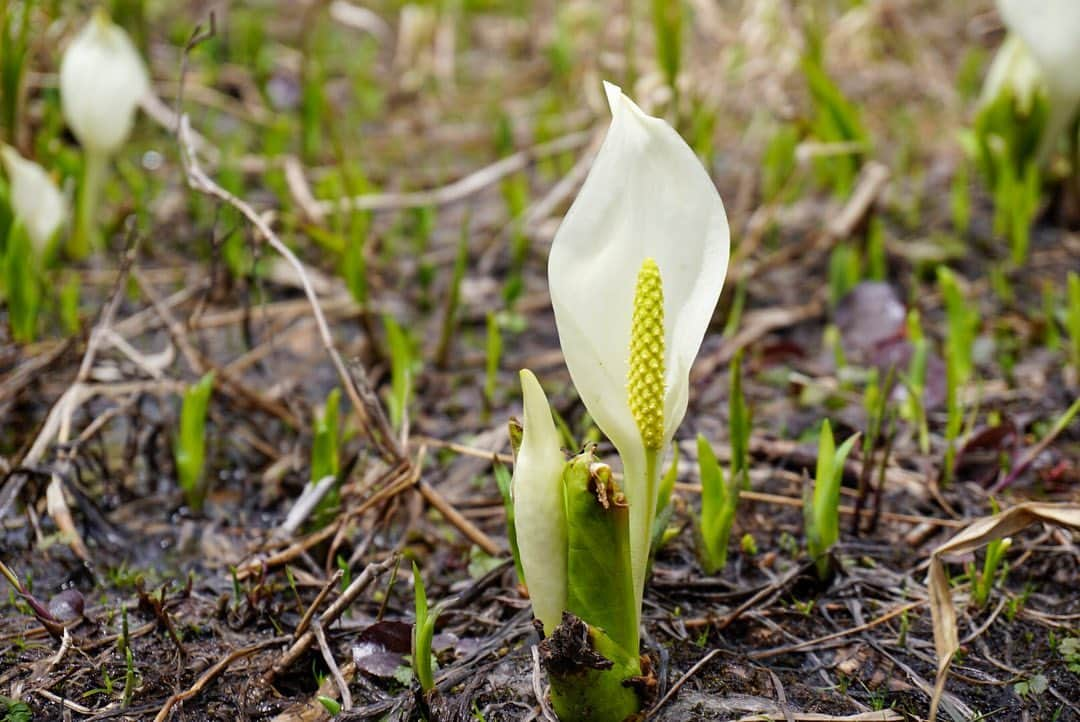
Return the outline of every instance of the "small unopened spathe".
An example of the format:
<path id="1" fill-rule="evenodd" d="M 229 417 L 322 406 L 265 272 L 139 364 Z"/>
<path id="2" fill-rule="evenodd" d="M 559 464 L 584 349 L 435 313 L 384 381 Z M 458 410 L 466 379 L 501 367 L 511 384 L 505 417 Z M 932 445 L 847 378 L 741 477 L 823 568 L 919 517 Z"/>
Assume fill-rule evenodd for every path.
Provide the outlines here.
<path id="1" fill-rule="evenodd" d="M 68 211 L 66 200 L 60 190 L 44 168 L 38 164 L 21 156 L 14 148 L 0 144 L 0 157 L 10 188 L 10 204 L 15 217 L 22 223 L 32 243 L 40 254 L 66 220 Z"/>
<path id="2" fill-rule="evenodd" d="M 90 151 L 108 156 L 116 152 L 129 138 L 138 104 L 150 87 L 146 65 L 126 32 L 112 21 L 100 8 L 69 45 L 63 56 L 60 69 L 60 92 L 64 119 L 82 146 Z"/>
<path id="3" fill-rule="evenodd" d="M 137 105 L 149 89 L 149 78 L 144 62 L 126 32 L 112 21 L 100 7 L 91 19 L 69 45 L 62 59 L 60 71 L 60 88 L 62 108 L 66 122 L 84 149 L 83 173 L 79 188 L 76 227 L 69 239 L 68 252 L 73 258 L 82 258 L 98 245 L 98 231 L 95 219 L 101 193 L 107 174 L 109 158 L 127 142 L 132 129 Z"/>

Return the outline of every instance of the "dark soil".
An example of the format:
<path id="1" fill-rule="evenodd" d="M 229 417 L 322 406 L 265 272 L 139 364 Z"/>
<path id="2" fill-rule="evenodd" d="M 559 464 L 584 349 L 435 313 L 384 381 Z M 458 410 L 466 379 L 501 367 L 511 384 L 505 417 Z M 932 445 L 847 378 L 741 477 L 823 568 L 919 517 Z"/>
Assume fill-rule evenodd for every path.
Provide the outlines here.
<path id="1" fill-rule="evenodd" d="M 0 343 L 0 557 L 44 608 L 68 589 L 78 593 L 53 609 L 55 638 L 14 590 L 0 602 L 0 695 L 29 704 L 34 719 L 315 720 L 329 717 L 317 698 L 343 699 L 326 658 L 335 660 L 353 701 L 341 719 L 528 720 L 539 716 L 531 648 L 539 640 L 509 557 L 492 457 L 508 462 L 507 420 L 520 412 L 517 370 L 533 369 L 576 440 L 597 438 L 563 366 L 546 287 L 546 248 L 573 194 L 551 195 L 608 124 L 594 91 L 598 77 L 624 78 L 624 3 L 523 3 L 521 12 L 472 1 L 455 21 L 458 46 L 449 81 L 430 51 L 398 61 L 398 4 L 372 4 L 391 29 L 385 38 L 345 28 L 327 12 L 270 2 L 218 13 L 216 37 L 193 49 L 185 81 L 185 111 L 221 157 L 208 172 L 261 211 L 274 210 L 273 227 L 305 262 L 363 407 L 344 395 L 341 506 L 321 527 L 309 518 L 291 534 L 280 528 L 309 480 L 313 414 L 341 378 L 330 361 L 297 280 L 236 210 L 187 188 L 172 131 L 144 117 L 109 201 L 109 250 L 74 268 L 83 280 L 83 332 L 65 340 L 56 328 L 35 344 Z M 1077 376 L 1062 347 L 1049 347 L 1044 287 L 1062 297 L 1068 270 L 1080 270 L 1080 239 L 1049 201 L 1033 232 L 1029 261 L 1012 267 L 1005 242 L 991 234 L 991 204 L 974 177 L 970 230 L 952 229 L 948 196 L 960 156 L 954 132 L 968 121 L 972 99 L 956 88 L 966 48 L 994 49 L 1001 38 L 989 2 L 940 4 L 900 0 L 829 11 L 828 66 L 877 138 L 871 160 L 889 167 L 891 178 L 842 239 L 824 232 L 850 198 L 833 196 L 803 167 L 788 201 L 763 200 L 760 157 L 776 119 L 804 122 L 809 112 L 798 66 L 799 13 L 778 2 L 793 26 L 769 32 L 750 4 L 698 3 L 686 40 L 687 96 L 716 111 L 709 167 L 730 213 L 735 261 L 692 379 L 673 520 L 682 531 L 660 551 L 645 598 L 645 644 L 659 681 L 657 720 L 828 719 L 891 710 L 877 719 L 925 720 L 937 667 L 926 585 L 928 555 L 968 521 L 1027 500 L 1080 502 L 1080 425 L 1067 426 L 1014 481 L 992 495 L 1001 465 L 1022 459 L 1077 396 Z M 920 451 L 915 424 L 899 420 L 886 458 L 863 459 L 858 447 L 846 472 L 843 504 L 868 510 L 858 534 L 846 514 L 831 578 L 821 583 L 806 559 L 801 508 L 804 480 L 814 475 L 816 429 L 827 416 L 840 439 L 867 429 L 862 380 L 850 380 L 822 339 L 826 326 L 856 318 L 876 326 L 869 303 L 828 300 L 829 253 L 839 242 L 864 250 L 870 217 L 885 229 L 888 284 L 904 309 L 918 309 L 935 354 L 927 383 L 930 453 Z M 1057 648 L 1062 639 L 1080 636 L 1080 549 L 1075 531 L 1038 525 L 1016 535 L 985 608 L 970 606 L 964 586 L 956 591 L 962 649 L 948 680 L 941 719 L 1080 722 L 1080 678 Z M 349 217 L 312 218 L 282 172 L 284 155 L 267 147 L 276 131 L 320 200 L 345 194 L 342 165 L 362 169 L 373 192 L 402 193 L 444 186 L 507 155 L 586 132 L 562 151 L 529 155 L 516 173 L 449 202 L 392 200 L 365 216 L 368 304 L 358 305 L 339 276 Z M 741 348 L 753 420 L 751 489 L 739 510 L 727 569 L 707 578 L 695 557 L 690 511 L 699 508 L 695 436 L 704 433 L 722 458 L 728 453 L 728 363 Z M 951 264 L 981 316 L 973 436 L 950 485 L 939 484 L 946 445 L 941 352 L 946 320 L 933 275 L 938 260 Z M 218 372 L 208 425 L 211 489 L 203 512 L 193 513 L 178 490 L 172 452 L 182 388 L 212 368 Z M 450 599 L 437 625 L 438 693 L 425 701 L 408 672 L 407 626 L 414 610 L 409 559 L 418 563 L 432 603 Z M 199 4 L 151 11 L 146 39 L 162 98 L 175 96 L 183 40 L 207 16 Z M 384 313 L 411 333 L 417 361 L 405 435 L 380 421 L 392 383 Z M 319 148 L 303 150 L 297 102 L 273 97 L 300 93 L 303 53 L 323 52 L 324 93 Z M 108 326 L 143 356 L 140 361 L 105 343 L 81 383 L 97 392 L 73 407 L 66 439 L 45 423 L 78 375 L 93 330 Z M 324 587 L 320 615 L 358 578 L 371 579 L 324 627 L 327 655 L 313 636 L 292 656 L 298 626 Z M 464 235 L 469 255 L 444 363 L 438 348 L 459 240 Z M 525 254 L 516 262 L 506 195 L 511 181 L 526 185 Z M 487 314 L 498 313 L 503 345 L 492 396 L 484 395 Z M 657 97 L 647 13 L 638 18 L 642 98 Z M 49 481 L 63 488 L 84 555 L 45 507 Z M 37 133 L 43 126 L 55 79 L 33 77 L 26 102 Z M 843 339 L 850 366 L 872 367 L 878 360 L 863 327 Z M 250 68 L 238 38 L 259 26 L 272 61 Z M 862 462 L 888 470 L 878 499 L 857 497 Z M 746 302 L 734 334 L 723 334 L 739 288 Z M 981 554 L 947 565 L 956 585 L 966 584 L 965 560 L 982 566 Z M 34 55 L 51 71 L 55 51 L 42 36 Z M 137 164 L 147 150 L 164 154 L 164 165 L 151 171 Z M 561 41 L 573 47 L 569 70 L 553 60 Z M 239 253 L 246 273 L 230 271 L 228 254 Z M 130 270 L 119 260 L 138 241 Z M 26 459 L 41 434 L 46 451 Z M 689 133 L 688 105 L 676 124 Z M 508 304 L 507 283 L 523 290 Z"/>

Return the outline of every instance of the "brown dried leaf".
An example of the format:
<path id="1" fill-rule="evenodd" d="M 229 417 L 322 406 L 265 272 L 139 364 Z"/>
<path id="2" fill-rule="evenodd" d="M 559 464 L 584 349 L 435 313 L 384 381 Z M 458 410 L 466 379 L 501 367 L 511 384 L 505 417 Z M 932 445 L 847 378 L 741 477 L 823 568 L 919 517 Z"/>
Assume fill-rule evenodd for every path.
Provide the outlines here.
<path id="1" fill-rule="evenodd" d="M 1034 524 L 1045 522 L 1080 531 L 1080 505 L 1028 502 L 1018 505 L 998 514 L 976 520 L 947 542 L 936 549 L 931 556 L 929 574 L 929 600 L 933 622 L 936 652 L 938 659 L 938 669 L 928 722 L 935 722 L 952 658 L 959 647 L 956 614 L 942 560 L 943 555 L 971 552 L 993 541 L 1011 536 Z"/>

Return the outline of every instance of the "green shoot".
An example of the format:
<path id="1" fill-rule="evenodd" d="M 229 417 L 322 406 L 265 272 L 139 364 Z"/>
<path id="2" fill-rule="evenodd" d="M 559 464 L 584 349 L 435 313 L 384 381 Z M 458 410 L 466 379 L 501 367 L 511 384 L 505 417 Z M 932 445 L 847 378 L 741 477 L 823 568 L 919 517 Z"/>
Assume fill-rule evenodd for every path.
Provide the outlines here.
<path id="1" fill-rule="evenodd" d="M 8 310 L 8 318 L 13 338 L 20 343 L 29 343 L 34 341 L 38 325 L 38 315 L 42 300 L 42 288 L 39 280 L 37 259 L 30 239 L 21 222 L 15 221 L 10 225 L 3 261 L 3 287 L 5 291 Z"/>
<path id="2" fill-rule="evenodd" d="M 726 479 L 713 451 L 706 438 L 700 434 L 697 439 L 699 470 L 702 487 L 702 512 L 699 527 L 699 555 L 706 573 L 714 574 L 726 565 L 729 539 L 738 504 L 740 490 L 749 488 L 749 442 L 751 427 L 751 415 L 742 390 L 742 353 L 738 352 L 732 362 L 730 372 L 729 417 L 731 447 L 729 472 Z"/>
<path id="3" fill-rule="evenodd" d="M 181 411 L 180 432 L 174 443 L 174 454 L 179 484 L 185 500 L 193 512 L 198 513 L 202 510 L 209 487 L 204 472 L 205 446 L 206 446 L 205 427 L 209 402 L 214 382 L 214 372 L 209 372 L 184 392 Z"/>
<path id="4" fill-rule="evenodd" d="M 833 249 L 830 255 L 828 267 L 829 289 L 829 299 L 831 307 L 835 308 L 839 302 L 860 280 L 860 261 L 858 252 L 852 245 L 845 243 L 839 243 Z"/>
<path id="5" fill-rule="evenodd" d="M 683 16 L 684 12 L 683 0 L 651 0 L 652 18 L 656 48 L 657 63 L 663 73 L 665 81 L 675 94 L 677 91 L 677 79 L 681 64 L 682 48 Z"/>
<path id="6" fill-rule="evenodd" d="M 367 305 L 368 296 L 366 251 L 368 230 L 370 221 L 369 214 L 365 212 L 355 211 L 351 216 L 349 227 L 349 234 L 343 247 L 341 273 L 350 294 L 357 304 L 363 307 Z"/>
<path id="7" fill-rule="evenodd" d="M 1041 178 L 1037 154 L 1041 136 L 1046 129 L 1049 107 L 1046 93 L 1041 90 L 1032 92 L 1029 97 L 1022 97 L 1012 88 L 1006 87 L 1001 90 L 993 101 L 984 105 L 975 119 L 970 149 L 980 170 L 986 179 L 994 201 L 994 232 L 1009 239 L 1013 265 L 1022 266 L 1027 258 L 1031 224 L 1038 209 L 1041 189 Z"/>
<path id="8" fill-rule="evenodd" d="M 341 392 L 339 388 L 335 388 L 328 394 L 323 410 L 315 415 L 311 465 L 311 483 L 314 484 L 329 476 L 336 477 L 339 470 L 339 427 L 338 422 Z"/>
<path id="9" fill-rule="evenodd" d="M 986 548 L 986 555 L 981 573 L 976 574 L 974 564 L 968 564 L 968 572 L 971 583 L 971 604 L 977 608 L 985 607 L 999 574 L 1000 567 L 1000 578 L 1003 579 L 1007 573 L 1007 565 L 1003 564 L 1005 554 L 1011 546 L 1011 539 L 1007 537 L 989 542 Z M 995 514 L 997 511 L 995 503 Z"/>
<path id="10" fill-rule="evenodd" d="M 445 368 L 448 362 L 452 339 L 458 320 L 458 309 L 460 301 L 460 287 L 464 277 L 468 262 L 469 240 L 469 218 L 467 214 L 462 226 L 454 266 L 444 305 L 440 331 L 440 335 L 435 354 L 436 364 L 441 368 Z"/>
<path id="11" fill-rule="evenodd" d="M 733 358 L 729 373 L 729 418 L 731 442 L 731 469 L 732 483 L 737 483 L 739 488 L 749 488 L 749 442 L 751 430 L 751 416 L 749 407 L 745 400 L 742 388 L 742 350 Z"/>
<path id="12" fill-rule="evenodd" d="M 1073 272 L 1069 272 L 1067 279 L 1065 326 L 1069 337 L 1069 355 L 1074 371 L 1080 376 L 1080 274 Z"/>
<path id="13" fill-rule="evenodd" d="M 723 338 L 728 339 L 732 338 L 737 333 L 744 309 L 746 298 L 746 283 L 745 279 L 739 279 L 735 287 L 733 300 L 722 333 Z"/>
<path id="14" fill-rule="evenodd" d="M 699 538 L 698 551 L 700 560 L 705 573 L 711 575 L 715 574 L 726 566 L 729 540 L 739 496 L 739 477 L 730 474 L 727 479 L 709 443 L 702 434 L 697 438 L 699 471 L 702 490 L 701 494 L 702 502 L 701 518 L 698 526 Z"/>
<path id="15" fill-rule="evenodd" d="M 59 287 L 58 302 L 60 321 L 65 332 L 69 335 L 74 335 L 78 333 L 81 325 L 79 310 L 81 288 L 79 275 L 71 273 Z"/>
<path id="16" fill-rule="evenodd" d="M 495 458 L 493 462 L 493 469 L 495 480 L 503 502 L 506 518 L 507 533 L 508 541 L 513 560 L 518 583 L 524 586 L 524 573 L 520 558 L 517 540 L 515 514 L 512 496 L 511 485 L 512 476 L 510 472 L 502 462 Z"/>
<path id="17" fill-rule="evenodd" d="M 963 425 L 963 412 L 959 401 L 960 373 L 958 366 L 958 356 L 954 354 L 946 354 L 946 422 L 945 435 L 947 444 L 942 479 L 942 485 L 947 486 L 952 482 L 954 474 L 957 449 L 956 443 Z"/>
<path id="18" fill-rule="evenodd" d="M 413 568 L 415 603 L 415 621 L 412 634 L 412 648 L 411 652 L 413 669 L 421 688 L 425 694 L 430 693 L 435 687 L 432 658 L 432 645 L 435 624 L 440 611 L 438 606 L 429 613 L 428 602 L 424 585 L 419 569 L 414 561 Z"/>
<path id="19" fill-rule="evenodd" d="M 907 391 L 903 412 L 904 417 L 917 425 L 920 451 L 925 454 L 929 452 L 929 430 L 924 401 L 926 385 L 926 378 L 929 349 L 929 343 L 923 333 L 918 309 L 913 309 L 908 313 L 907 324 L 908 336 L 913 348 L 907 373 L 900 375 Z"/>
<path id="20" fill-rule="evenodd" d="M 869 219 L 867 226 L 866 247 L 867 264 L 866 277 L 871 280 L 883 281 L 887 280 L 887 272 L 888 264 L 885 240 L 884 226 L 880 218 L 875 215 Z"/>
<path id="21" fill-rule="evenodd" d="M 495 406 L 495 395 L 497 387 L 498 375 L 503 346 L 501 333 L 496 314 L 488 311 L 486 324 L 485 365 L 485 373 L 484 392 L 485 408 L 490 409 Z"/>
<path id="22" fill-rule="evenodd" d="M 783 124 L 779 128 L 766 145 L 762 157 L 762 194 L 765 201 L 771 203 L 783 200 L 790 181 L 797 167 L 796 152 L 799 141 L 799 133 L 792 124 Z"/>
<path id="23" fill-rule="evenodd" d="M 852 435 L 840 447 L 836 447 L 829 419 L 824 420 L 819 438 L 818 457 L 813 488 L 804 492 L 804 521 L 809 555 L 815 562 L 819 578 L 823 580 L 827 577 L 829 570 L 828 552 L 839 539 L 839 504 L 844 465 L 849 454 L 858 438 L 858 434 Z"/>
<path id="24" fill-rule="evenodd" d="M 339 424 L 339 412 L 341 393 L 340 388 L 334 388 L 328 395 L 323 409 L 314 416 L 310 482 L 313 486 L 328 478 L 337 479 L 340 471 L 339 450 L 340 429 Z M 316 526 L 321 527 L 335 514 L 340 502 L 339 493 L 336 486 L 321 499 L 313 515 Z"/>
<path id="25" fill-rule="evenodd" d="M 961 159 L 958 163 L 950 188 L 950 205 L 953 230 L 960 235 L 966 235 L 970 227 L 971 208 L 969 166 L 966 159 Z"/>
<path id="26" fill-rule="evenodd" d="M 331 697 L 324 695 L 318 695 L 317 699 L 329 716 L 334 717 L 340 715 L 342 708 L 341 703 L 337 700 Z"/>
<path id="27" fill-rule="evenodd" d="M 28 33 L 30 25 L 29 19 L 34 10 L 35 2 L 11 2 L 7 0 L 0 0 L 0 131 L 0 138 L 13 142 L 18 124 L 25 64 L 28 53 Z"/>
<path id="28" fill-rule="evenodd" d="M 408 405 L 411 397 L 414 359 L 412 346 L 405 332 L 392 316 L 384 315 L 383 319 L 391 360 L 391 387 L 388 402 L 391 424 L 399 430 L 407 420 Z"/>
<path id="29" fill-rule="evenodd" d="M 865 152 L 869 149 L 869 136 L 862 122 L 858 107 L 845 97 L 842 92 L 825 70 L 821 38 L 811 35 L 808 39 L 809 49 L 802 59 L 801 68 L 810 94 L 814 112 L 810 127 L 814 138 L 823 143 L 834 146 L 837 152 L 824 154 L 815 158 L 814 164 L 818 178 L 832 187 L 833 192 L 839 196 L 847 196 L 852 189 Z"/>
<path id="30" fill-rule="evenodd" d="M 946 360 L 956 365 L 957 383 L 961 385 L 970 380 L 973 370 L 973 349 L 980 322 L 979 314 L 975 307 L 964 298 L 955 275 L 946 266 L 939 266 L 937 270 L 938 284 L 943 297 L 947 319 L 947 332 L 945 348 Z"/>
<path id="31" fill-rule="evenodd" d="M 1055 316 L 1057 303 L 1054 285 L 1049 279 L 1044 279 L 1042 286 L 1042 309 L 1043 339 L 1045 347 L 1051 351 L 1057 351 L 1061 346 L 1061 339 Z M 1080 329 L 1080 310 L 1078 310 L 1077 322 Z"/>

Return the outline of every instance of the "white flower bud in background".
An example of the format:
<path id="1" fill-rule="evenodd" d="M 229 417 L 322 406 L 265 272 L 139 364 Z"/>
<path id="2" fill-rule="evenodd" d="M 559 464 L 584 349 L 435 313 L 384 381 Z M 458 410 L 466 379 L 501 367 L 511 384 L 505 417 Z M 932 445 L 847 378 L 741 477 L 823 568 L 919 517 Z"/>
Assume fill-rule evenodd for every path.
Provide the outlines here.
<path id="1" fill-rule="evenodd" d="M 60 90 L 63 114 L 69 127 L 88 152 L 101 155 L 111 155 L 125 143 L 131 132 L 137 104 L 149 89 L 149 76 L 145 65 L 136 48 L 124 30 L 112 22 L 106 13 L 99 9 L 71 43 L 63 56 L 60 69 Z"/>
<path id="2" fill-rule="evenodd" d="M 1006 27 L 1023 41 L 1024 47 L 1040 68 L 1047 89 L 1050 113 L 1038 156 L 1045 161 L 1067 127 L 1080 111 L 1080 0 L 998 0 L 997 5 Z"/>
<path id="3" fill-rule="evenodd" d="M 9 199 L 14 216 L 22 223 L 31 241 L 38 252 L 43 252 L 50 240 L 66 220 L 68 211 L 66 200 L 53 180 L 41 166 L 20 156 L 14 148 L 0 144 L 0 157 L 10 188 Z"/>

